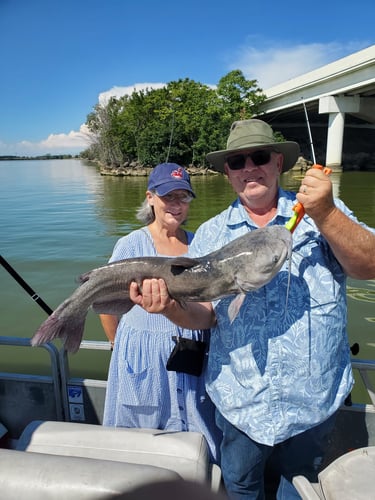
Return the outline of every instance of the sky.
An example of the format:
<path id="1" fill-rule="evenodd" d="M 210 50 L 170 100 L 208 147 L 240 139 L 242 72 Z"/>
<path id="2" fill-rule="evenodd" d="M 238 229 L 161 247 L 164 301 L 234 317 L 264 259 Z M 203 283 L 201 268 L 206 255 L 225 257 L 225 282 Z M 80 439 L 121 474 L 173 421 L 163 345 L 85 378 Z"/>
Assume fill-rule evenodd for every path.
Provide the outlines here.
<path id="1" fill-rule="evenodd" d="M 371 0 L 344 3 L 338 7 L 336 2 L 317 0 L 309 4 L 299 1 L 264 1 L 238 0 L 231 2 L 213 0 L 0 0 L 0 155 L 34 156 L 45 154 L 77 154 L 89 146 L 85 121 L 98 103 L 104 103 L 110 95 L 119 96 L 144 88 L 157 88 L 169 82 L 187 78 L 208 85 L 216 85 L 223 76 L 235 69 L 241 70 L 247 79 L 254 80 L 264 90 L 375 44 L 375 3 Z"/>

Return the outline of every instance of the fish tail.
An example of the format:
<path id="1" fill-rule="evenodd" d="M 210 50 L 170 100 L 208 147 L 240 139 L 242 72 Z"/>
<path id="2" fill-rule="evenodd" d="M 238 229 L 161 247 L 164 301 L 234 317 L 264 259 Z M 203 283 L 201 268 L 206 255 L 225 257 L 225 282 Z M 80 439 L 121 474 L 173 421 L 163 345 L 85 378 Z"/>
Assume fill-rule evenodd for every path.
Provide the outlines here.
<path id="1" fill-rule="evenodd" d="M 63 319 L 56 314 L 53 313 L 48 319 L 44 321 L 37 331 L 33 336 L 31 340 L 31 346 L 37 346 L 52 341 L 58 338 L 62 340 L 64 346 L 67 351 L 73 353 L 78 350 L 82 340 L 84 329 L 85 316 L 77 319 L 76 317 L 69 322 L 67 322 L 66 318 Z"/>

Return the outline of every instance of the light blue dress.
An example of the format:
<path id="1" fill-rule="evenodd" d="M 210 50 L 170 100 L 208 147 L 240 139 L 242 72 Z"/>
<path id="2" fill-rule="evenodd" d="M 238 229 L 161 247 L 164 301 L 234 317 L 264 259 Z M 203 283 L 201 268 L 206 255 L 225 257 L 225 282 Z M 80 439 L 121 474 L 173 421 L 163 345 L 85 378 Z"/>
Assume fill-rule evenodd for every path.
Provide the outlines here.
<path id="1" fill-rule="evenodd" d="M 166 370 L 166 362 L 175 344 L 171 337 L 177 335 L 198 340 L 208 341 L 209 330 L 189 330 L 178 327 L 162 315 L 148 313 L 138 306 L 134 306 L 127 314 L 123 315 L 118 326 L 109 371 L 104 412 L 103 425 L 121 427 L 138 427 L 160 429 L 175 431 L 193 431 L 203 433 L 209 446 L 212 460 L 217 463 L 221 434 L 215 424 L 214 407 L 205 390 L 205 381 L 204 372 L 200 377 Z M 141 256 L 158 256 L 149 231 L 146 227 L 135 231 L 120 239 L 115 246 L 110 262 Z M 189 245 L 194 235 L 187 231 Z"/>

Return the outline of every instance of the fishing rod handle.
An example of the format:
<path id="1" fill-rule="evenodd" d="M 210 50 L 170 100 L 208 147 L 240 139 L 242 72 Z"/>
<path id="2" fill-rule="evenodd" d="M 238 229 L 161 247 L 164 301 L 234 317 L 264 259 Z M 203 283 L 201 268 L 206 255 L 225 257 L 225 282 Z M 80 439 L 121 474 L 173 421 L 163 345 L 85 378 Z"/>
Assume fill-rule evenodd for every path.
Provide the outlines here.
<path id="1" fill-rule="evenodd" d="M 299 223 L 303 217 L 305 213 L 305 211 L 304 207 L 301 202 L 297 202 L 293 207 L 294 216 L 293 217 L 293 222 L 294 223 L 290 224 L 287 223 L 287 228 L 293 233 Z M 332 173 L 332 169 L 328 167 L 322 167 L 324 166 L 318 164 L 314 164 L 311 168 L 322 170 L 325 175 L 329 175 Z"/>

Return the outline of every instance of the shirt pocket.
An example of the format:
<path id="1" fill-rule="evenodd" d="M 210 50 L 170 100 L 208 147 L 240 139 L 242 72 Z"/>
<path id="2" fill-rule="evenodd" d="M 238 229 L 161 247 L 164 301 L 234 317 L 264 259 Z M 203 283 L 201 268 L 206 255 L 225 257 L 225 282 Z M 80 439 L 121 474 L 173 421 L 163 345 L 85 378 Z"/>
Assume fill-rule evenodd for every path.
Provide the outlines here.
<path id="1" fill-rule="evenodd" d="M 252 343 L 250 343 L 234 350 L 230 353 L 231 363 L 231 370 L 238 384 L 248 390 L 256 392 L 265 388 L 265 383 L 253 355 L 252 348 Z"/>
<path id="2" fill-rule="evenodd" d="M 152 368 L 146 368 L 142 371 L 134 373 L 128 364 L 128 369 L 121 381 L 122 388 L 120 389 L 121 393 L 121 404 L 129 406 L 138 406 L 157 407 L 160 403 L 161 395 L 160 397 L 161 391 L 156 370 Z"/>

